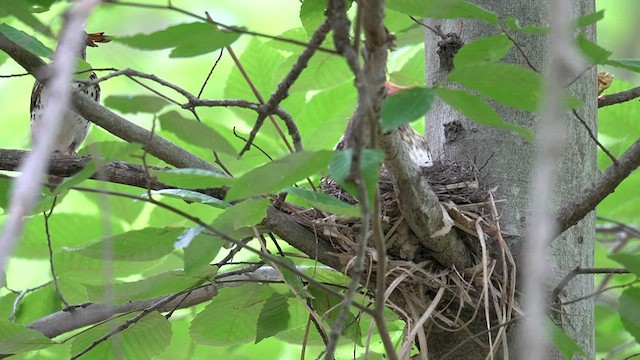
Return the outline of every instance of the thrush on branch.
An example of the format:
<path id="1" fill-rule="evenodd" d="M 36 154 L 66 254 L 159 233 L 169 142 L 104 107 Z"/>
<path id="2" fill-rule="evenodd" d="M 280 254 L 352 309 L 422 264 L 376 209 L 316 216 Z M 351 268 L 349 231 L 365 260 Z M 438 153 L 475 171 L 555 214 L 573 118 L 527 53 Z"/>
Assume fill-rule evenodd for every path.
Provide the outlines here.
<path id="1" fill-rule="evenodd" d="M 72 110 L 69 110 L 64 117 L 58 133 L 55 139 L 53 151 L 75 155 L 76 151 L 87 135 L 89 128 L 90 122 Z M 31 139 L 32 145 L 38 142 L 42 135 L 42 119 L 48 91 L 46 87 L 43 83 L 36 81 L 33 87 L 31 98 L 30 112 L 31 114 L 30 119 Z M 86 47 L 98 47 L 97 43 L 105 43 L 111 41 L 102 33 L 98 33 L 86 34 L 86 42 L 82 49 L 80 56 L 83 60 L 86 60 Z M 97 84 L 84 87 L 81 91 L 88 96 L 98 102 L 100 98 L 100 86 Z M 87 76 L 86 80 L 96 80 L 97 76 L 94 71 Z M 74 83 L 75 88 L 80 88 L 82 83 Z"/>
<path id="2" fill-rule="evenodd" d="M 403 141 L 403 145 L 408 148 L 411 159 L 420 167 L 428 167 L 433 165 L 433 162 L 430 150 L 425 138 L 412 128 L 410 124 L 404 124 L 392 131 L 397 131 Z M 343 150 L 353 147 L 354 126 L 353 121 L 350 121 L 345 132 L 338 143 L 335 147 L 336 150 Z M 389 81 L 388 80 L 385 84 L 387 96 L 391 96 L 403 90 L 407 89 L 407 87 L 397 85 Z M 365 134 L 364 138 L 366 139 L 369 135 Z"/>

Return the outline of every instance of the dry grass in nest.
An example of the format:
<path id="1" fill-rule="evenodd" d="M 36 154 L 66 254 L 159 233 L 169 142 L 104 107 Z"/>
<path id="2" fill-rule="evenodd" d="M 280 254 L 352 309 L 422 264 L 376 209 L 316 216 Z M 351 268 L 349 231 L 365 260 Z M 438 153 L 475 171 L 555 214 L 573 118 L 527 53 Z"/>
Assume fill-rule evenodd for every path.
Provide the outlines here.
<path id="1" fill-rule="evenodd" d="M 386 303 L 407 321 L 407 330 L 402 354 L 408 354 L 415 340 L 426 350 L 427 329 L 436 327 L 446 331 L 469 331 L 466 326 L 483 313 L 487 328 L 510 321 L 516 308 L 514 299 L 516 272 L 515 263 L 501 234 L 496 205 L 490 185 L 480 177 L 475 167 L 449 163 L 438 163 L 431 167 L 422 169 L 422 174 L 428 181 L 449 215 L 453 219 L 458 232 L 474 255 L 477 264 L 467 269 L 445 269 L 430 257 L 429 251 L 423 248 L 401 214 L 393 183 L 388 173 L 381 171 L 379 184 L 382 215 L 381 222 L 387 246 L 388 258 L 386 279 L 388 292 L 394 292 Z M 326 238 L 343 251 L 339 255 L 347 269 L 354 258 L 361 226 L 360 218 L 334 215 L 310 209 L 294 213 L 302 225 Z M 321 183 L 322 191 L 350 204 L 358 202 L 331 179 L 323 179 Z M 482 346 L 488 346 L 494 355 L 500 343 L 505 340 L 506 328 L 473 340 L 485 339 Z M 375 279 L 375 262 L 377 258 L 375 249 L 369 247 L 367 255 L 369 267 L 368 279 Z"/>

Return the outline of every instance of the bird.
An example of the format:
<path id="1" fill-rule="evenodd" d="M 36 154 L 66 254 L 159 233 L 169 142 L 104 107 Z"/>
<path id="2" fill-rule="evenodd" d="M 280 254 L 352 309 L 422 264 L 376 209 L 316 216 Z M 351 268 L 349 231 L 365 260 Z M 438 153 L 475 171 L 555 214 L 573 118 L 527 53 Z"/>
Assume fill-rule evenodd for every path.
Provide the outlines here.
<path id="1" fill-rule="evenodd" d="M 424 137 L 412 128 L 410 124 L 404 124 L 391 131 L 396 131 L 399 135 L 404 145 L 407 146 L 411 158 L 418 167 L 429 167 L 433 166 L 433 160 L 430 149 Z M 343 135 L 334 149 L 337 150 L 344 150 L 353 147 L 353 121 L 349 121 L 346 129 Z M 385 87 L 387 96 L 392 96 L 408 88 L 404 86 L 398 85 L 386 80 Z"/>
<path id="2" fill-rule="evenodd" d="M 601 95 L 604 91 L 610 87 L 615 77 L 614 75 L 607 72 L 601 71 L 603 72 L 599 72 L 597 77 L 598 83 L 598 100 L 600 100 L 605 97 L 603 96 L 605 95 Z"/>
<path id="3" fill-rule="evenodd" d="M 91 123 L 83 117 L 70 109 L 65 115 L 54 143 L 53 152 L 65 153 L 71 155 L 76 155 L 77 150 L 86 137 Z M 32 90 L 30 108 L 30 119 L 31 141 L 32 145 L 38 142 L 42 135 L 42 120 L 48 91 L 44 84 L 36 80 Z M 86 34 L 86 43 L 82 48 L 80 56 L 83 60 L 86 60 L 86 47 L 97 47 L 99 43 L 106 43 L 110 41 L 104 32 Z M 86 86 L 80 91 L 99 103 L 101 90 L 99 84 L 95 84 L 90 86 Z M 91 72 L 86 80 L 96 80 L 97 76 L 95 72 Z M 75 88 L 79 88 L 83 86 L 81 83 L 74 83 Z"/>

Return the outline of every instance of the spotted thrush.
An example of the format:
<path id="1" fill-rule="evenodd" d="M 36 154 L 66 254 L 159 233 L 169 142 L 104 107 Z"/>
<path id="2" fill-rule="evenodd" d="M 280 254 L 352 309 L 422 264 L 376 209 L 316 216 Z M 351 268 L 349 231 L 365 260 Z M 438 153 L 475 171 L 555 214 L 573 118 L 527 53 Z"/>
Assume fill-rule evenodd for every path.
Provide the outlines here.
<path id="1" fill-rule="evenodd" d="M 70 154 L 76 154 L 76 151 L 87 135 L 90 126 L 90 122 L 80 115 L 70 109 L 64 117 L 58 133 L 55 140 L 53 151 Z M 32 144 L 37 143 L 42 136 L 42 120 L 44 109 L 44 105 L 49 92 L 42 82 L 36 81 L 33 87 L 31 98 L 30 111 L 31 115 L 30 117 L 31 139 Z M 86 34 L 86 42 L 82 49 L 80 56 L 84 60 L 86 60 L 86 47 L 97 47 L 97 43 L 104 43 L 109 42 L 108 38 L 102 33 L 93 33 L 91 34 Z M 96 84 L 82 88 L 81 92 L 98 102 L 100 98 L 100 86 Z M 86 80 L 97 80 L 97 75 L 92 71 Z M 84 86 L 77 82 L 73 84 L 76 89 Z"/>

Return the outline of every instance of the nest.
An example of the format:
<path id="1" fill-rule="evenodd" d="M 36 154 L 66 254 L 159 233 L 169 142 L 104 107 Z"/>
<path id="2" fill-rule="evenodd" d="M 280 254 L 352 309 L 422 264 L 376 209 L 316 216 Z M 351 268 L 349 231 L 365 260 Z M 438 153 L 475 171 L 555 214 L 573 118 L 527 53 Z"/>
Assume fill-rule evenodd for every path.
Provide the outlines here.
<path id="1" fill-rule="evenodd" d="M 417 336 L 422 349 L 426 347 L 426 329 L 449 331 L 466 330 L 469 323 L 482 314 L 479 310 L 483 308 L 488 327 L 511 321 L 516 308 L 514 299 L 516 271 L 515 263 L 502 237 L 498 221 L 497 201 L 493 197 L 493 190 L 485 178 L 481 177 L 475 166 L 441 162 L 427 168 L 422 168 L 422 176 L 426 178 L 448 214 L 454 222 L 456 230 L 475 258 L 475 265 L 466 269 L 445 268 L 435 261 L 420 243 L 401 213 L 393 182 L 385 169 L 381 171 L 379 183 L 382 216 L 381 223 L 385 238 L 388 257 L 387 261 L 386 286 L 394 291 L 387 304 L 406 320 L 408 330 L 404 347 L 410 349 Z M 329 214 L 313 209 L 300 209 L 292 214 L 301 225 L 331 241 L 341 252 L 337 255 L 349 269 L 355 256 L 362 223 L 360 218 Z M 353 204 L 358 202 L 329 177 L 321 181 L 321 190 L 342 201 Z M 368 266 L 367 277 L 374 284 L 377 256 L 375 249 L 370 247 L 367 251 L 365 262 Z M 496 337 L 488 335 L 485 342 L 492 352 L 496 351 L 506 332 L 501 330 Z"/>

